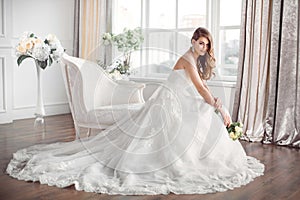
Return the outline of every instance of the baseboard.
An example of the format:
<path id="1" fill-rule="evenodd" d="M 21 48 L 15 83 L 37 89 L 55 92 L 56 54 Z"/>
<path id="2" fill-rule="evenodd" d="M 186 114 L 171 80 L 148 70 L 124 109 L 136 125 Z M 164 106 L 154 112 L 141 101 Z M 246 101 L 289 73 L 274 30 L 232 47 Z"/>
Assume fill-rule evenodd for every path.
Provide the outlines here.
<path id="1" fill-rule="evenodd" d="M 58 103 L 57 104 L 53 104 L 45 105 L 45 110 L 46 116 L 47 116 L 70 113 L 69 103 Z M 35 106 L 31 106 L 33 107 L 28 107 L 13 109 L 12 116 L 13 120 L 21 119 L 34 118 Z M 0 122 L 1 124 L 1 120 Z"/>

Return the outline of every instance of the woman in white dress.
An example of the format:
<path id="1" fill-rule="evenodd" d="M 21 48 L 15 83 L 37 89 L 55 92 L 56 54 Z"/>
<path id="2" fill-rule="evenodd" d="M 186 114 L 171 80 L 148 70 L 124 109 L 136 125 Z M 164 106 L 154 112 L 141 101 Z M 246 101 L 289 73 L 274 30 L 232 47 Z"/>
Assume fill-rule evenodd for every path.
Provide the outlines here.
<path id="1" fill-rule="evenodd" d="M 20 180 L 33 181 L 38 181 L 43 184 L 53 185 L 59 187 L 66 187 L 74 184 L 76 189 L 91 192 L 128 195 L 137 194 L 166 194 L 170 193 L 181 194 L 200 194 L 224 191 L 245 185 L 264 172 L 264 165 L 254 158 L 247 156 L 239 141 L 234 141 L 229 138 L 226 128 L 232 121 L 222 105 L 219 99 L 213 97 L 205 83 L 213 74 L 214 61 L 212 39 L 210 34 L 205 28 L 199 28 L 195 31 L 191 41 L 192 46 L 177 62 L 165 83 L 158 88 L 140 111 L 132 116 L 120 121 L 97 135 L 86 139 L 65 143 L 60 143 L 36 145 L 25 149 L 20 150 L 15 153 L 6 170 L 9 175 Z M 216 108 L 221 113 L 222 119 L 215 113 Z M 205 62 L 200 62 L 200 55 L 204 57 Z"/>

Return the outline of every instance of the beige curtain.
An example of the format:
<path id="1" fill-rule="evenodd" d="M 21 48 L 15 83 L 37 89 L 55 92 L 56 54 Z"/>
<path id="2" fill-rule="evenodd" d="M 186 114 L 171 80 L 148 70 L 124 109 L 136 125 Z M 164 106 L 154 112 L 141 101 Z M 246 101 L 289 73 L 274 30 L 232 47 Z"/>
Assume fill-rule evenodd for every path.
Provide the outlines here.
<path id="1" fill-rule="evenodd" d="M 74 51 L 74 55 L 82 58 L 94 61 L 103 60 L 104 55 L 105 53 L 100 39 L 102 34 L 106 31 L 106 0 L 75 0 L 75 24 Z"/>
<path id="2" fill-rule="evenodd" d="M 233 119 L 244 122 L 245 139 L 251 141 L 261 141 L 265 143 L 274 143 L 280 145 L 287 145 L 296 147 L 300 147 L 300 134 L 299 130 L 300 122 L 300 79 L 299 66 L 300 62 L 299 47 L 299 33 L 300 25 L 299 0 L 291 0 L 287 1 L 281 0 L 243 0 L 243 12 L 240 45 L 239 72 L 233 114 Z"/>

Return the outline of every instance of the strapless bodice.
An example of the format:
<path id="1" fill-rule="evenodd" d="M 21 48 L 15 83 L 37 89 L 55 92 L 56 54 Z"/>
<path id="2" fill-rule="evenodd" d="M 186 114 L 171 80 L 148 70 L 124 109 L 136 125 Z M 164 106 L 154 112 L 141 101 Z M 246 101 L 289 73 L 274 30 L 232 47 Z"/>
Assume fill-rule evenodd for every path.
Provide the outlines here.
<path id="1" fill-rule="evenodd" d="M 180 69 L 178 70 L 172 70 L 166 82 L 166 86 L 173 89 L 175 91 L 177 91 L 181 93 L 185 96 L 192 96 L 200 98 L 202 98 L 196 89 L 190 78 L 184 69 Z"/>

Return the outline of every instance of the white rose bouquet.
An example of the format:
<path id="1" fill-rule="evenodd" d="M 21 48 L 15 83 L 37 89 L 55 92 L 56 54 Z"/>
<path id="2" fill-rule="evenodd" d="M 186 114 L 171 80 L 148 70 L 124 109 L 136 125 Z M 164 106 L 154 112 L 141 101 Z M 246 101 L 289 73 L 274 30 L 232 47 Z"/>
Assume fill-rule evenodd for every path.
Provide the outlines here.
<path id="1" fill-rule="evenodd" d="M 240 122 L 235 122 L 231 123 L 229 127 L 226 127 L 229 134 L 229 136 L 232 140 L 236 140 L 240 138 L 243 134 L 243 124 Z"/>
<path id="2" fill-rule="evenodd" d="M 38 37 L 33 33 L 29 32 L 24 32 L 22 36 L 21 36 L 18 44 L 16 47 L 17 64 L 19 65 L 27 58 L 33 58 L 39 66 L 43 69 L 44 69 L 48 66 L 52 66 L 51 65 L 54 61 L 57 62 L 59 61 L 64 51 L 64 49 L 61 44 L 60 42 L 55 35 L 51 34 L 47 35 L 47 37 L 43 40 Z"/>
<path id="3" fill-rule="evenodd" d="M 124 32 L 116 35 L 112 33 L 104 33 L 102 36 L 103 44 L 105 45 L 109 45 L 111 44 L 117 47 L 118 51 L 122 52 L 124 57 L 124 58 L 121 62 L 120 60 L 116 63 L 114 68 L 111 72 L 112 74 L 116 70 L 120 72 L 120 74 L 129 74 L 131 51 L 136 50 L 139 48 L 142 43 L 144 39 L 142 32 L 140 28 L 136 28 L 132 30 L 124 28 Z"/>

